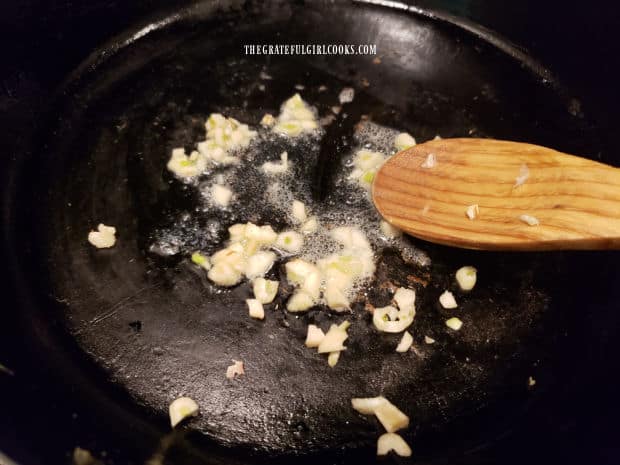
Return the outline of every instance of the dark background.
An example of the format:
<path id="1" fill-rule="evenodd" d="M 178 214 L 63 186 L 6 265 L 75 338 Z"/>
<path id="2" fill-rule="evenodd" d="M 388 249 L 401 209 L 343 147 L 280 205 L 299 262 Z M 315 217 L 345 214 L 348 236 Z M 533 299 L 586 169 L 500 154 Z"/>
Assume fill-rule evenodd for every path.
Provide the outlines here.
<path id="1" fill-rule="evenodd" d="M 143 17 L 162 7 L 170 9 L 173 2 L 161 0 L 142 1 L 64 0 L 52 1 L 2 0 L 0 7 L 0 183 L 8 182 L 5 176 L 12 162 L 22 154 L 36 121 L 50 94 L 68 72 L 80 63 L 96 46 Z M 468 18 L 500 33 L 529 50 L 531 54 L 551 69 L 582 103 L 582 109 L 602 130 L 606 137 L 613 138 L 617 130 L 620 74 L 620 6 L 616 3 L 600 0 L 585 2 L 545 0 L 502 1 L 498 0 L 412 1 L 419 6 L 441 9 Z M 617 418 L 617 352 L 600 355 L 609 368 L 601 379 L 585 380 L 592 384 L 591 394 L 574 405 L 576 423 L 549 440 L 556 444 L 563 463 L 620 464 Z M 28 392 L 49 411 L 64 408 L 54 403 L 53 393 L 30 384 L 36 375 L 14 380 L 8 389 L 1 388 L 3 406 L 0 412 L 0 448 L 9 443 L 13 452 L 20 448 L 36 449 L 15 426 L 11 415 L 17 412 L 10 396 L 18 392 Z M 0 327 L 0 363 L 10 366 L 15 353 L 24 349 L 8 325 Z M 12 312 L 19 308 L 17 302 L 12 302 L 10 289 L 5 289 L 0 304 L 2 312 Z M 33 417 L 32 436 L 46 434 Z M 11 270 L 0 265 L 0 274 L 10 274 Z M 618 334 L 617 328 L 610 328 L 611 337 Z M 0 373 L 0 384 L 6 383 L 6 376 Z M 532 463 L 539 463 L 532 450 Z M 26 456 L 23 463 L 34 463 Z M 8 282 L 5 276 L 0 283 Z"/>

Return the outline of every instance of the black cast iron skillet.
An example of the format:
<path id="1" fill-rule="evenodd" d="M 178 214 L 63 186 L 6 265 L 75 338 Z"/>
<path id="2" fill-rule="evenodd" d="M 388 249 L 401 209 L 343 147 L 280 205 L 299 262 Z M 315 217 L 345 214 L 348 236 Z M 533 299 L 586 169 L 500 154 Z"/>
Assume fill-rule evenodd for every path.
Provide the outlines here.
<path id="1" fill-rule="evenodd" d="M 285 227 L 280 213 L 259 200 L 263 188 L 251 171 L 237 173 L 237 189 L 245 206 L 239 213 L 203 209 L 195 191 L 175 181 L 164 168 L 171 148 L 201 140 L 204 117 L 217 110 L 254 125 L 303 83 L 303 95 L 324 114 L 336 103 L 338 91 L 347 84 L 358 88 L 353 114 L 369 115 L 376 122 L 411 132 L 419 139 L 474 135 L 525 141 L 614 162 L 577 102 L 545 69 L 521 51 L 484 30 L 450 17 L 392 3 L 384 5 L 366 3 L 206 2 L 163 16 L 130 30 L 101 47 L 69 77 L 50 104 L 36 139 L 39 150 L 15 164 L 3 226 L 18 298 L 16 331 L 28 346 L 23 367 L 13 375 L 49 380 L 32 393 L 11 391 L 16 435 L 23 437 L 24 425 L 46 424 L 46 438 L 33 439 L 31 460 L 43 463 L 62 463 L 75 445 L 87 448 L 111 463 L 139 463 L 153 457 L 165 457 L 165 463 L 374 463 L 374 443 L 382 428 L 375 420 L 358 416 L 349 406 L 350 397 L 384 394 L 411 416 L 412 426 L 404 432 L 419 463 L 496 463 L 496 444 L 501 444 L 501 463 L 517 463 L 530 456 L 553 463 L 558 449 L 548 448 L 547 436 L 573 422 L 570 403 L 592 369 L 594 341 L 613 319 L 605 303 L 615 295 L 614 253 L 498 254 L 456 250 L 419 242 L 411 243 L 430 257 L 430 265 L 413 264 L 389 246 L 379 253 L 377 278 L 368 294 L 375 304 L 388 303 L 387 283 L 416 287 L 420 295 L 413 332 L 418 352 L 404 358 L 393 352 L 397 337 L 376 334 L 361 303 L 353 309 L 349 349 L 335 370 L 302 345 L 307 324 L 343 320 L 321 308 L 296 318 L 282 310 L 284 300 L 269 309 L 265 323 L 248 320 L 243 300 L 252 293 L 245 283 L 226 293 L 213 288 L 185 259 L 187 252 L 199 248 L 210 252 L 231 223 L 250 220 Z M 380 65 L 368 56 L 244 56 L 242 45 L 250 43 L 377 43 Z M 444 329 L 446 314 L 435 303 L 443 289 L 455 288 L 449 274 L 465 263 L 479 268 L 480 284 L 461 307 L 464 330 L 453 334 Z M 309 201 L 312 187 L 303 181 L 316 174 L 319 151 L 305 144 L 292 148 L 276 141 L 263 153 L 265 159 L 287 147 L 297 169 L 296 195 Z M 175 433 L 169 432 L 167 403 L 183 393 L 199 402 L 202 414 Z M 118 227 L 119 243 L 113 250 L 95 251 L 85 242 L 86 232 L 102 220 Z M 326 183 L 317 209 L 336 210 L 349 193 Z M 247 376 L 230 382 L 223 375 L 231 359 L 243 359 Z M 48 387 L 54 394 L 70 393 L 59 409 L 35 400 Z M 335 150 L 331 159 L 320 159 L 322 173 L 338 169 L 342 153 Z M 59 429 L 55 432 L 46 408 L 57 413 Z M 438 339 L 432 348 L 421 343 L 425 333 Z M 274 269 L 271 277 L 282 278 L 281 268 Z M 24 394 L 36 397 L 30 406 Z M 355 214 L 366 214 L 358 203 Z"/>

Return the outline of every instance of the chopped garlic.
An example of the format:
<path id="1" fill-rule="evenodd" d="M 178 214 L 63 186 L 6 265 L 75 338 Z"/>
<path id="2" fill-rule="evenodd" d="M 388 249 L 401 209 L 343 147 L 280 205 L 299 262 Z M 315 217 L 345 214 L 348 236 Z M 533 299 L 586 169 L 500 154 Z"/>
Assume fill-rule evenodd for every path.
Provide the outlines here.
<path id="1" fill-rule="evenodd" d="M 199 410 L 199 407 L 196 402 L 192 399 L 188 397 L 181 397 L 176 399 L 170 404 L 169 409 L 169 414 L 171 425 L 173 428 L 182 421 L 186 418 L 197 415 Z"/>
<path id="2" fill-rule="evenodd" d="M 516 177 L 515 182 L 514 188 L 516 188 L 524 184 L 529 177 L 529 169 L 527 165 L 523 163 L 520 167 L 520 169 L 519 176 Z"/>
<path id="3" fill-rule="evenodd" d="M 398 333 L 403 331 L 411 325 L 414 319 L 415 311 L 399 311 L 394 307 L 389 306 L 381 308 L 376 308 L 373 313 L 373 325 L 380 331 L 391 333 Z"/>
<path id="4" fill-rule="evenodd" d="M 263 117 L 260 122 L 261 125 L 265 127 L 271 127 L 275 125 L 276 121 L 273 115 L 272 115 L 268 113 L 263 116 Z"/>
<path id="5" fill-rule="evenodd" d="M 446 309 L 453 309 L 458 307 L 458 305 L 452 292 L 446 290 L 446 291 L 443 292 L 439 298 L 439 301 L 442 307 Z"/>
<path id="6" fill-rule="evenodd" d="M 396 228 L 389 223 L 384 220 L 381 220 L 380 224 L 380 228 L 384 235 L 389 238 L 397 238 L 401 236 L 402 235 L 402 231 L 397 228 Z"/>
<path id="7" fill-rule="evenodd" d="M 395 148 L 399 151 L 403 151 L 416 145 L 415 139 L 408 133 L 400 133 L 395 137 L 394 144 Z"/>
<path id="8" fill-rule="evenodd" d="M 260 168 L 267 174 L 280 174 L 286 172 L 289 168 L 288 153 L 285 151 L 280 154 L 280 163 L 272 162 L 265 162 Z"/>
<path id="9" fill-rule="evenodd" d="M 286 263 L 285 268 L 288 280 L 295 284 L 302 285 L 308 276 L 318 271 L 317 267 L 311 263 L 301 259 L 296 259 L 290 261 Z"/>
<path id="10" fill-rule="evenodd" d="M 199 252 L 195 252 L 191 255 L 191 259 L 193 263 L 207 270 L 211 269 L 211 264 L 208 257 L 203 255 Z"/>
<path id="11" fill-rule="evenodd" d="M 233 242 L 237 242 L 243 240 L 245 237 L 246 225 L 244 224 L 234 224 L 228 228 L 229 236 L 231 241 Z"/>
<path id="12" fill-rule="evenodd" d="M 529 215 L 524 214 L 524 215 L 519 216 L 519 219 L 530 226 L 536 226 L 540 224 L 538 219 L 536 217 Z"/>
<path id="13" fill-rule="evenodd" d="M 275 246 L 279 249 L 292 253 L 296 253 L 300 252 L 304 244 L 304 240 L 302 235 L 294 231 L 286 231 L 279 234 L 275 242 Z"/>
<path id="14" fill-rule="evenodd" d="M 258 226 L 252 223 L 246 223 L 245 238 L 249 240 L 255 240 L 261 244 L 267 245 L 271 245 L 275 241 L 277 237 L 277 233 L 273 230 L 271 226 L 267 225 L 262 226 Z"/>
<path id="15" fill-rule="evenodd" d="M 378 407 L 383 403 L 387 401 L 387 399 L 381 396 L 370 398 L 352 398 L 351 402 L 353 409 L 364 415 L 373 415 Z"/>
<path id="16" fill-rule="evenodd" d="M 294 200 L 292 204 L 292 208 L 291 209 L 293 218 L 295 219 L 297 223 L 302 223 L 306 221 L 307 217 L 305 205 L 300 201 Z"/>
<path id="17" fill-rule="evenodd" d="M 116 235 L 116 228 L 111 226 L 107 226 L 104 224 L 99 224 L 97 227 L 97 231 L 90 231 L 88 235 L 88 242 L 97 248 L 110 248 L 114 246 L 116 242 L 115 233 Z"/>
<path id="18" fill-rule="evenodd" d="M 339 94 L 339 101 L 341 104 L 353 102 L 355 94 L 355 90 L 353 88 L 349 87 L 344 87 Z"/>
<path id="19" fill-rule="evenodd" d="M 304 133 L 313 131 L 317 129 L 318 125 L 315 114 L 301 97 L 298 93 L 282 103 L 280 115 L 278 116 L 276 125 L 273 127 L 273 131 L 285 135 L 292 137 L 296 137 Z"/>
<path id="20" fill-rule="evenodd" d="M 413 343 L 413 338 L 411 334 L 407 331 L 405 331 L 401 340 L 396 348 L 396 352 L 403 353 L 409 351 L 409 350 Z"/>
<path id="21" fill-rule="evenodd" d="M 319 300 L 320 292 L 322 278 L 320 273 L 318 272 L 311 273 L 304 281 L 301 287 L 301 289 L 309 295 L 315 300 Z"/>
<path id="22" fill-rule="evenodd" d="M 463 323 L 459 318 L 455 317 L 449 319 L 445 321 L 446 326 L 456 331 L 460 330 L 463 324 Z"/>
<path id="23" fill-rule="evenodd" d="M 467 207 L 466 211 L 466 215 L 470 220 L 474 220 L 479 214 L 479 206 L 476 204 Z"/>
<path id="24" fill-rule="evenodd" d="M 231 189 L 225 186 L 218 184 L 214 184 L 211 188 L 211 193 L 214 203 L 222 207 L 226 207 L 229 205 L 233 195 L 233 193 Z"/>
<path id="25" fill-rule="evenodd" d="M 375 414 L 380 423 L 383 425 L 387 432 L 391 433 L 407 427 L 409 424 L 409 417 L 402 412 L 394 405 L 386 399 L 386 402 L 380 404 L 375 410 Z"/>
<path id="26" fill-rule="evenodd" d="M 425 169 L 430 169 L 435 167 L 436 165 L 436 157 L 434 153 L 429 153 L 424 161 L 420 166 Z"/>
<path id="27" fill-rule="evenodd" d="M 340 357 L 340 351 L 335 351 L 337 352 L 333 352 L 329 353 L 328 358 L 328 365 L 333 368 L 338 362 Z"/>
<path id="28" fill-rule="evenodd" d="M 207 141 L 214 141 L 215 145 L 227 152 L 230 151 L 248 147 L 251 140 L 258 134 L 254 131 L 250 131 L 248 125 L 241 123 L 233 118 L 227 118 L 218 113 L 214 113 L 209 116 L 205 125 L 207 132 Z"/>
<path id="29" fill-rule="evenodd" d="M 226 378 L 231 379 L 235 377 L 236 376 L 240 376 L 245 374 L 244 368 L 244 364 L 242 361 L 232 360 L 233 364 L 227 367 L 226 376 Z"/>
<path id="30" fill-rule="evenodd" d="M 404 288 L 400 286 L 395 293 L 393 299 L 400 311 L 411 312 L 415 313 L 415 302 L 416 294 L 414 290 Z"/>
<path id="31" fill-rule="evenodd" d="M 326 334 L 318 327 L 316 325 L 310 324 L 307 329 L 307 335 L 305 343 L 306 347 L 310 348 L 314 348 L 318 347 L 324 338 Z"/>
<path id="32" fill-rule="evenodd" d="M 349 176 L 349 179 L 353 181 L 357 181 L 359 185 L 369 190 L 372 183 L 377 172 L 386 159 L 386 158 L 382 153 L 365 150 L 361 150 L 357 152 L 353 161 L 354 169 Z"/>
<path id="33" fill-rule="evenodd" d="M 384 456 L 393 450 L 398 456 L 405 457 L 409 457 L 412 455 L 412 451 L 408 444 L 404 440 L 401 436 L 395 433 L 385 433 L 380 436 L 377 442 L 377 456 Z"/>
<path id="34" fill-rule="evenodd" d="M 309 294 L 301 290 L 297 290 L 293 295 L 287 302 L 287 310 L 294 313 L 297 312 L 301 312 L 309 310 L 317 302 Z"/>
<path id="35" fill-rule="evenodd" d="M 278 281 L 271 280 L 267 280 L 261 277 L 254 279 L 253 286 L 253 292 L 256 299 L 263 304 L 271 303 L 274 299 L 277 293 L 279 285 Z"/>
<path id="36" fill-rule="evenodd" d="M 458 269 L 455 276 L 461 290 L 466 291 L 470 291 L 475 286 L 477 279 L 477 271 L 475 267 L 469 266 L 465 266 Z"/>
<path id="37" fill-rule="evenodd" d="M 233 286 L 237 284 L 241 281 L 241 273 L 234 268 L 226 262 L 220 261 L 213 266 L 209 271 L 207 277 L 216 284 L 227 287 Z"/>
<path id="38" fill-rule="evenodd" d="M 326 288 L 323 295 L 327 306 L 334 310 L 338 311 L 342 311 L 346 309 L 350 308 L 350 303 L 345 293 L 342 288 L 328 281 Z"/>
<path id="39" fill-rule="evenodd" d="M 425 335 L 424 338 L 425 343 L 428 344 L 434 344 L 436 342 L 435 339 L 434 339 L 430 337 Z"/>
<path id="40" fill-rule="evenodd" d="M 359 412 L 366 415 L 374 414 L 388 432 L 392 433 L 400 429 L 406 428 L 409 424 L 409 417 L 401 411 L 385 397 L 380 396 L 373 398 L 355 398 L 351 399 L 352 407 Z"/>
<path id="41" fill-rule="evenodd" d="M 197 151 L 193 151 L 190 155 L 186 155 L 185 148 L 176 148 L 172 150 L 171 157 L 167 164 L 167 168 L 176 175 L 183 178 L 188 178 L 197 176 L 206 170 L 208 159 L 201 153 Z"/>
<path id="42" fill-rule="evenodd" d="M 301 232 L 304 234 L 312 234 L 316 232 L 317 232 L 319 224 L 317 219 L 315 216 L 311 216 L 307 221 L 305 221 L 301 227 Z"/>
<path id="43" fill-rule="evenodd" d="M 248 257 L 245 269 L 245 274 L 248 279 L 254 279 L 265 275 L 272 266 L 276 259 L 276 255 L 272 252 L 264 251 L 260 251 Z"/>
<path id="44" fill-rule="evenodd" d="M 531 387 L 535 386 L 536 384 L 536 380 L 531 376 L 529 377 L 528 378 L 528 386 Z"/>
<path id="45" fill-rule="evenodd" d="M 341 326 L 333 324 L 325 335 L 318 347 L 318 353 L 328 353 L 340 351 L 346 349 L 343 343 L 348 337 L 346 326 Z"/>
<path id="46" fill-rule="evenodd" d="M 259 300 L 255 299 L 246 299 L 246 303 L 248 307 L 249 312 L 249 316 L 256 319 L 264 319 L 265 315 L 263 305 Z"/>

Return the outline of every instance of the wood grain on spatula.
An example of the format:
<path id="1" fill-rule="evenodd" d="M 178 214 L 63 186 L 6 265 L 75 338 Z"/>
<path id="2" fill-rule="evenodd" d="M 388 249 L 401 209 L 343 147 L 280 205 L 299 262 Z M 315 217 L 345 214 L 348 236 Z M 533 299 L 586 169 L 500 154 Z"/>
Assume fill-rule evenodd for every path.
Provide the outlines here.
<path id="1" fill-rule="evenodd" d="M 620 249 L 620 170 L 603 164 L 536 145 L 488 139 L 434 139 L 399 153 L 384 164 L 375 177 L 372 192 L 375 206 L 388 222 L 414 236 L 431 242 L 471 249 L 508 250 Z M 465 212 L 470 205 L 479 205 L 479 214 L 472 221 Z M 530 174 L 522 185 L 515 185 L 524 164 Z M 431 152 L 435 157 L 435 166 L 426 169 L 421 166 Z M 523 214 L 537 219 L 539 224 L 531 227 L 520 219 Z"/>

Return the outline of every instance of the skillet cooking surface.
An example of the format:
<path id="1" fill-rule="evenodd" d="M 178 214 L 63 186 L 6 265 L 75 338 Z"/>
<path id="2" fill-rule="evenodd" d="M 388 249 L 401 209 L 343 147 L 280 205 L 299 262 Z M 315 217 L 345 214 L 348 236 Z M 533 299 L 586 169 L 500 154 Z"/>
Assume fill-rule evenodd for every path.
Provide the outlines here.
<path id="1" fill-rule="evenodd" d="M 343 319 L 322 309 L 296 316 L 270 305 L 264 323 L 248 319 L 244 301 L 252 292 L 247 282 L 230 291 L 219 291 L 187 263 L 186 254 L 198 248 L 210 251 L 225 239 L 228 225 L 249 220 L 283 226 L 279 210 L 260 200 L 263 187 L 249 171 L 238 172 L 234 186 L 246 207 L 224 213 L 203 207 L 195 189 L 172 179 L 164 167 L 172 147 L 191 145 L 204 138 L 203 122 L 210 112 L 219 111 L 256 127 L 264 112 L 277 113 L 277 106 L 303 83 L 302 96 L 324 116 L 344 85 L 357 85 L 356 104 L 376 122 L 412 133 L 420 142 L 433 137 L 487 136 L 532 142 L 587 156 L 597 150 L 575 108 L 524 64 L 454 26 L 399 12 L 359 6 L 334 7 L 327 13 L 317 6 L 297 9 L 265 7 L 265 11 L 218 13 L 215 20 L 201 12 L 138 39 L 71 83 L 33 172 L 41 179 L 23 199 L 35 201 L 43 215 L 28 218 L 41 289 L 49 290 L 57 304 L 50 314 L 61 344 L 77 344 L 88 359 L 75 362 L 102 367 L 100 382 L 118 385 L 165 429 L 168 402 L 180 395 L 189 395 L 199 403 L 202 413 L 188 424 L 222 444 L 275 453 L 322 451 L 361 446 L 370 450 L 382 428 L 373 419 L 361 417 L 350 408 L 350 397 L 384 394 L 411 417 L 411 427 L 403 433 L 420 456 L 449 453 L 499 435 L 525 415 L 543 394 L 565 376 L 565 357 L 572 352 L 575 317 L 568 310 L 581 300 L 572 293 L 570 269 L 589 259 L 587 255 L 543 254 L 499 254 L 455 250 L 411 240 L 411 245 L 429 256 L 430 264 L 405 264 L 397 251 L 387 246 L 378 256 L 377 279 L 368 294 L 376 305 L 387 304 L 386 282 L 418 289 L 417 316 L 411 328 L 418 353 L 398 354 L 393 351 L 399 336 L 377 334 L 361 304 L 353 310 L 348 349 L 334 369 L 328 368 L 324 358 L 303 346 L 307 324 L 318 323 L 323 327 Z M 382 64 L 373 64 L 372 57 L 244 56 L 242 44 L 273 42 L 285 37 L 288 43 L 376 43 Z M 455 289 L 451 274 L 465 263 L 479 268 L 479 284 L 469 296 L 457 296 L 464 328 L 458 333 L 448 331 L 442 322 L 451 315 L 435 304 L 443 289 Z M 271 140 L 256 164 L 287 149 L 298 170 L 297 196 L 309 200 L 311 175 L 317 147 L 302 143 L 295 147 Z M 100 222 L 117 226 L 119 239 L 115 249 L 96 251 L 85 242 L 87 231 Z M 333 211 L 350 195 L 346 189 L 334 189 L 314 211 Z M 180 252 L 166 258 L 153 252 L 152 244 L 173 235 Z M 245 361 L 246 376 L 230 381 L 223 376 L 232 358 Z M 360 203 L 350 206 L 355 215 L 369 215 Z M 423 344 L 424 335 L 432 335 L 438 342 L 431 346 Z M 530 374 L 538 380 L 535 390 L 527 387 Z M 333 170 L 341 169 L 338 154 L 334 154 Z M 260 79 L 261 70 L 274 77 L 270 80 Z M 367 89 L 359 86 L 364 77 L 371 83 Z M 282 276 L 277 266 L 271 276 Z"/>

